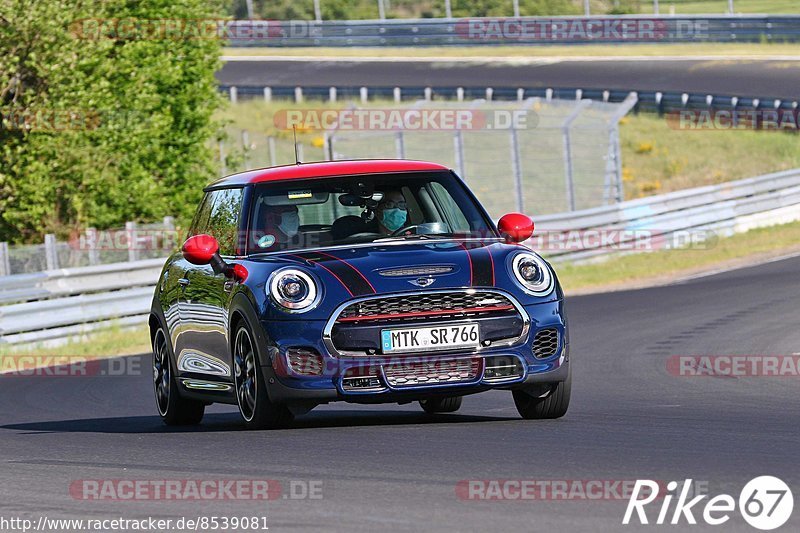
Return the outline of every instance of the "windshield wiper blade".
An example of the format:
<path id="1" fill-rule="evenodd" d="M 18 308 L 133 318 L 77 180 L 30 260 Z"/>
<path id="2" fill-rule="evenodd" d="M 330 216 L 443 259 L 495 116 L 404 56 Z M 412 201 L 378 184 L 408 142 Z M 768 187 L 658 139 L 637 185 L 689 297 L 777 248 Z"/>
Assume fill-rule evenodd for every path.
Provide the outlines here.
<path id="1" fill-rule="evenodd" d="M 372 242 L 391 242 L 401 240 L 413 240 L 440 239 L 451 238 L 451 236 L 442 234 L 415 234 L 411 235 L 403 236 L 386 237 L 373 240 Z"/>

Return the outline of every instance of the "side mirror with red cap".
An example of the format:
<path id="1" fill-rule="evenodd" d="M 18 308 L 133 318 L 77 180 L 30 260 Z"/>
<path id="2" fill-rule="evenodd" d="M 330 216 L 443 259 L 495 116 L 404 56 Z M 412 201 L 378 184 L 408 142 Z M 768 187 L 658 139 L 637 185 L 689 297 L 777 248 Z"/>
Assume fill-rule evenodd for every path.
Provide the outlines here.
<path id="1" fill-rule="evenodd" d="M 224 273 L 226 277 L 238 279 L 240 281 L 244 281 L 248 274 L 246 268 L 241 264 L 230 265 L 224 261 L 219 253 L 219 243 L 213 236 L 206 234 L 199 234 L 191 237 L 186 240 L 182 248 L 182 252 L 185 259 L 189 262 L 196 265 L 211 265 L 215 273 Z"/>
<path id="2" fill-rule="evenodd" d="M 519 243 L 528 239 L 532 236 L 534 229 L 534 224 L 531 218 L 526 215 L 519 213 L 509 213 L 500 218 L 498 225 L 498 229 L 502 236 L 509 242 Z"/>

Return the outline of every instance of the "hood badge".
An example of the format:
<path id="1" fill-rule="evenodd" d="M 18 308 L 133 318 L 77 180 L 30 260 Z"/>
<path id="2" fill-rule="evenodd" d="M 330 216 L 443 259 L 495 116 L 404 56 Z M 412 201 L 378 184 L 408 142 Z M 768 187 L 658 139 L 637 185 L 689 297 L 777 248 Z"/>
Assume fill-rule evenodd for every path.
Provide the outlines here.
<path id="1" fill-rule="evenodd" d="M 409 280 L 409 283 L 421 288 L 425 288 L 433 284 L 436 280 L 432 277 L 421 277 L 413 280 Z"/>

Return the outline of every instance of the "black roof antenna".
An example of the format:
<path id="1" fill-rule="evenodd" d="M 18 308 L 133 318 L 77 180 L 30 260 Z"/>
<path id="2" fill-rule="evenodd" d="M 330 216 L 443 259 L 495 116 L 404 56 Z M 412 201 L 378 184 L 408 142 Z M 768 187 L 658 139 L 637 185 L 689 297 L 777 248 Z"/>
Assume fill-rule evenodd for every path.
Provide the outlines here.
<path id="1" fill-rule="evenodd" d="M 301 163 L 299 156 L 298 146 L 296 132 L 296 127 L 294 124 L 293 126 L 294 146 L 296 162 L 297 165 L 300 165 Z"/>

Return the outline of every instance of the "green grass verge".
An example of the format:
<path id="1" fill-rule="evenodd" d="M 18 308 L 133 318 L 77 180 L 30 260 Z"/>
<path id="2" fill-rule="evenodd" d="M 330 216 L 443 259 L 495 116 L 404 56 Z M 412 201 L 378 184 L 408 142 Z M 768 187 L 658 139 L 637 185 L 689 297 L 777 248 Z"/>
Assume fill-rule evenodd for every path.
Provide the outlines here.
<path id="1" fill-rule="evenodd" d="M 34 346 L 21 347 L 7 346 L 0 346 L 0 358 L 18 357 L 20 356 L 51 357 L 98 359 L 151 352 L 148 326 L 145 322 L 140 328 L 122 329 L 114 327 L 72 340 L 66 344 L 56 347 Z"/>
<path id="2" fill-rule="evenodd" d="M 565 57 L 588 56 L 592 57 L 659 56 L 751 56 L 798 55 L 800 48 L 799 44 L 720 43 L 673 44 L 633 44 L 623 45 L 579 45 L 571 46 L 543 45 L 448 47 L 395 47 L 377 48 L 363 47 L 341 48 L 273 48 L 263 47 L 241 48 L 225 48 L 222 54 L 227 56 L 300 56 L 335 57 L 447 57 L 467 58 L 528 57 Z"/>
<path id="3" fill-rule="evenodd" d="M 556 269 L 566 294 L 572 291 L 588 292 L 623 288 L 631 284 L 639 286 L 657 282 L 664 282 L 683 276 L 719 268 L 739 266 L 796 251 L 800 252 L 800 222 L 755 229 L 748 232 L 716 240 L 711 247 L 704 249 L 675 249 L 613 257 L 604 262 L 580 264 L 557 264 Z"/>

